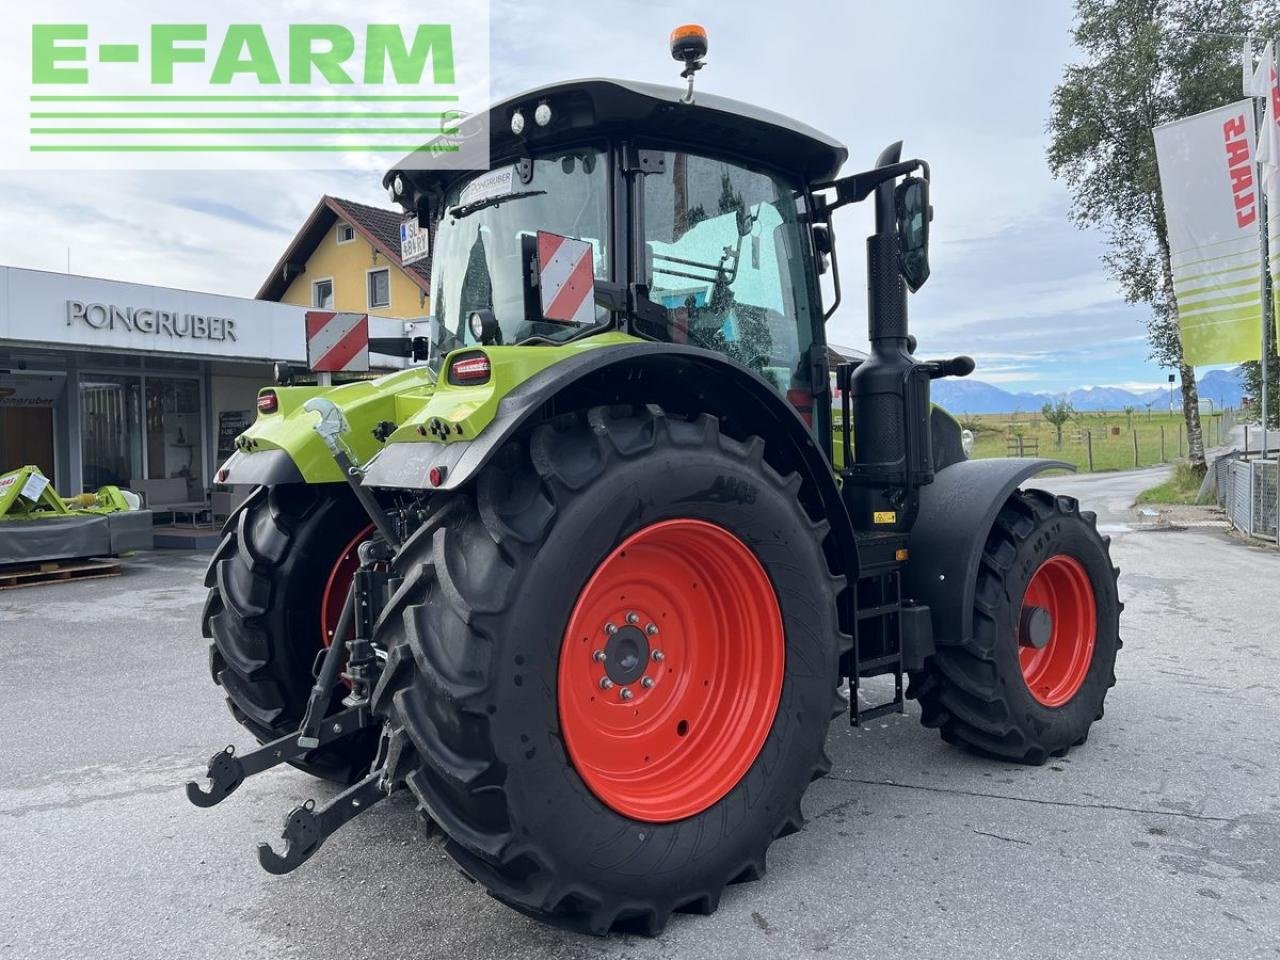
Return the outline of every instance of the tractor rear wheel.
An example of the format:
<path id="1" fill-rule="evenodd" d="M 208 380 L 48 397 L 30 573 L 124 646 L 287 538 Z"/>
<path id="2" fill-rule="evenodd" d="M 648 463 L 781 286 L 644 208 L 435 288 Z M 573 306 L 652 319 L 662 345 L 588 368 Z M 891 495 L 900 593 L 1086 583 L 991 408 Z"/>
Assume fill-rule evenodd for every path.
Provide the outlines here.
<path id="1" fill-rule="evenodd" d="M 388 720 L 388 767 L 445 835 L 446 851 L 499 900 L 541 920 L 601 934 L 615 928 L 657 934 L 674 911 L 713 912 L 726 884 L 761 876 L 770 843 L 802 826 L 800 800 L 809 782 L 830 769 L 823 746 L 836 695 L 838 656 L 849 644 L 839 633 L 835 597 L 843 582 L 828 570 L 822 545 L 828 527 L 809 518 L 799 499 L 801 477 L 780 477 L 764 460 L 761 440 L 740 443 L 721 434 L 714 417 L 679 422 L 652 408 L 601 408 L 560 417 L 505 447 L 468 488 L 454 495 L 404 547 L 395 564 L 406 580 L 380 620 L 378 639 L 390 653 L 373 705 Z"/>
<path id="2" fill-rule="evenodd" d="M 298 729 L 314 679 L 312 670 L 318 652 L 330 642 L 358 561 L 355 548 L 372 533 L 367 518 L 346 485 L 290 484 L 258 488 L 227 522 L 222 541 L 208 567 L 205 583 L 209 590 L 202 619 L 204 637 L 211 639 L 210 668 L 214 681 L 223 688 L 232 715 L 262 743 Z M 324 779 L 347 783 L 367 773 L 376 745 L 376 734 L 365 731 L 312 752 L 294 765 Z M 336 710 L 345 690 L 337 688 L 329 710 Z"/>
<path id="3" fill-rule="evenodd" d="M 1002 758 L 1038 765 L 1086 741 L 1091 724 L 1102 717 L 1105 694 L 1115 682 L 1114 665 L 1119 646 L 1118 572 L 1109 557 L 1109 539 L 1097 533 L 1095 515 L 1080 511 L 1076 499 L 1036 490 L 1016 491 L 1001 509 L 987 539 L 978 574 L 971 639 L 936 637 L 936 651 L 922 672 L 913 674 L 910 695 L 920 701 L 924 725 L 938 728 L 944 740 Z"/>

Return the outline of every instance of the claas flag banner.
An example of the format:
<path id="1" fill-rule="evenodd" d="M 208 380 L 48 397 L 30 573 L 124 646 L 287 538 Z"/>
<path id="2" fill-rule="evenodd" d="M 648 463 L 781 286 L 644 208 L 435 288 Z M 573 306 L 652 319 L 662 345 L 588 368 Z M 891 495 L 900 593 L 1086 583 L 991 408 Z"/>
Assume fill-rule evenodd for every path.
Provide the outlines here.
<path id="1" fill-rule="evenodd" d="M 1280 76 L 1277 71 L 1274 56 L 1274 43 L 1268 42 L 1256 69 L 1251 73 L 1248 66 L 1253 60 L 1246 43 L 1245 95 L 1264 98 L 1264 113 L 1257 143 L 1257 159 L 1262 187 L 1267 203 L 1269 262 L 1273 291 L 1280 283 Z M 1276 325 L 1276 340 L 1280 343 L 1280 311 L 1275 310 L 1273 293 L 1272 315 Z"/>
<path id="2" fill-rule="evenodd" d="M 1185 360 L 1192 365 L 1231 363 L 1260 359 L 1261 324 L 1260 257 L 1258 188 L 1255 175 L 1253 101 L 1243 101 L 1155 128 L 1154 133 L 1170 246 L 1172 271 Z"/>

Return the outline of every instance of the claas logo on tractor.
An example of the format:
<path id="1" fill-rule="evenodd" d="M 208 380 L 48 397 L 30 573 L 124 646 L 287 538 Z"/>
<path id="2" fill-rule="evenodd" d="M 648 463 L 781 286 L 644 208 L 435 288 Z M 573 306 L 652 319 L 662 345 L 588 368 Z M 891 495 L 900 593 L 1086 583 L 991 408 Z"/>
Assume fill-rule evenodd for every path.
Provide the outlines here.
<path id="1" fill-rule="evenodd" d="M 471 172 L 430 170 L 407 160 L 388 171 L 382 184 L 428 235 L 434 263 L 432 317 L 412 336 L 377 348 L 423 362 L 388 377 L 328 388 L 295 387 L 284 370 L 218 478 L 257 486 L 212 562 L 204 623 L 214 678 L 260 747 L 218 751 L 187 795 L 201 807 L 221 802 L 248 777 L 284 762 L 345 787 L 325 803 L 304 802 L 286 815 L 282 848 L 260 846 L 261 865 L 275 874 L 298 868 L 343 824 L 398 791 L 412 798 L 459 867 L 504 902 L 534 917 L 600 934 L 619 929 L 658 934 L 675 911 L 714 912 L 726 884 L 761 876 L 770 844 L 801 827 L 805 788 L 831 768 L 824 746 L 837 689 L 854 725 L 903 709 L 908 695 L 945 739 L 1007 761 L 1038 763 L 1083 743 L 1113 679 L 1120 607 L 1107 542 L 1075 501 L 1024 486 L 1053 460 L 969 460 L 960 424 L 930 402 L 930 381 L 971 373 L 971 358 L 921 359 L 908 326 L 908 298 L 929 279 L 930 166 L 890 144 L 868 169 L 845 174 L 846 147 L 805 124 L 692 88 L 709 49 L 704 29 L 687 24 L 669 37 L 684 85 L 671 88 L 604 79 L 555 84 L 507 98 L 473 121 L 491 134 L 490 168 Z M 868 355 L 846 360 L 828 352 L 825 325 L 841 300 L 834 222 L 843 206 L 870 202 Z M 893 697 L 867 704 L 863 680 L 891 676 Z M 617 177 L 635 203 L 615 203 Z"/>

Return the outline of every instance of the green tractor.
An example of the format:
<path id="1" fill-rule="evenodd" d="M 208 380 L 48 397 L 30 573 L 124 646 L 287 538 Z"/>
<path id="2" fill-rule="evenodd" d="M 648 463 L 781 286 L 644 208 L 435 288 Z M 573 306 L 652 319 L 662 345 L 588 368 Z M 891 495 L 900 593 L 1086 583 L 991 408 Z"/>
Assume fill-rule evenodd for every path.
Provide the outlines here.
<path id="1" fill-rule="evenodd" d="M 790 118 L 692 89 L 706 35 L 684 28 L 672 37 L 688 90 L 601 79 L 555 84 L 508 99 L 478 118 L 492 158 L 483 171 L 442 170 L 411 155 L 383 183 L 432 238 L 434 334 L 404 351 L 439 358 L 382 379 L 325 389 L 279 386 L 261 392 L 258 417 L 217 479 L 258 486 L 230 523 L 209 569 L 205 619 L 213 672 L 236 716 L 264 746 L 213 755 L 206 785 L 187 786 L 193 803 L 212 806 L 254 774 L 285 761 L 349 785 L 324 805 L 309 801 L 286 816 L 283 853 L 261 844 L 262 866 L 281 874 L 309 859 L 338 826 L 404 787 L 460 868 L 498 899 L 535 918 L 590 931 L 661 931 L 674 911 L 713 912 L 726 885 L 760 877 L 771 842 L 802 828 L 801 796 L 831 765 L 823 746 L 831 719 L 846 711 L 855 725 L 919 701 L 922 721 L 951 743 L 1002 759 L 1038 764 L 1083 743 L 1113 681 L 1121 606 L 1107 540 L 1073 499 L 1020 486 L 1055 461 L 967 459 L 958 423 L 930 403 L 930 380 L 972 372 L 971 359 L 917 360 L 907 323 L 907 296 L 928 278 L 929 166 L 888 147 L 871 170 L 839 177 L 846 148 Z M 870 355 L 833 364 L 823 329 L 841 299 L 832 214 L 863 199 L 875 204 L 875 232 L 867 239 Z M 886 674 L 895 682 L 888 702 L 867 704 L 861 681 Z M 829 274 L 835 296 L 823 307 L 819 275 Z"/>

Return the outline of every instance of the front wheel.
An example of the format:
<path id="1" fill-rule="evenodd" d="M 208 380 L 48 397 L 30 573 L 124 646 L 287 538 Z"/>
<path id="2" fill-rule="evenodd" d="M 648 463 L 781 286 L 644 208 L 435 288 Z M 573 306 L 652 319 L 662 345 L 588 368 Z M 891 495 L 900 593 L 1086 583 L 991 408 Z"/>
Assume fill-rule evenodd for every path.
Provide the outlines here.
<path id="1" fill-rule="evenodd" d="M 771 841 L 801 827 L 800 800 L 809 782 L 830 768 L 823 749 L 842 649 L 834 598 L 842 583 L 829 572 L 822 547 L 827 527 L 810 519 L 799 501 L 800 477 L 783 478 L 764 462 L 760 440 L 741 443 L 720 434 L 716 419 L 669 420 L 656 410 L 598 410 L 559 418 L 505 447 L 470 488 L 456 495 L 405 545 L 396 563 L 406 581 L 378 626 L 390 658 L 375 696 L 375 709 L 387 719 L 389 768 L 446 836 L 446 851 L 497 898 L 537 918 L 602 934 L 615 927 L 657 934 L 673 911 L 712 912 L 726 884 L 760 876 Z"/>
<path id="2" fill-rule="evenodd" d="M 1001 509 L 987 538 L 977 576 L 971 637 L 937 637 L 937 650 L 921 672 L 913 674 L 910 695 L 920 700 L 924 725 L 938 728 L 945 740 L 1002 758 L 1037 764 L 1084 742 L 1093 723 L 1102 717 L 1105 696 L 1115 682 L 1114 663 L 1120 647 L 1118 573 L 1109 556 L 1109 539 L 1098 534 L 1094 514 L 1080 511 L 1075 499 L 1038 490 L 1015 491 Z"/>

